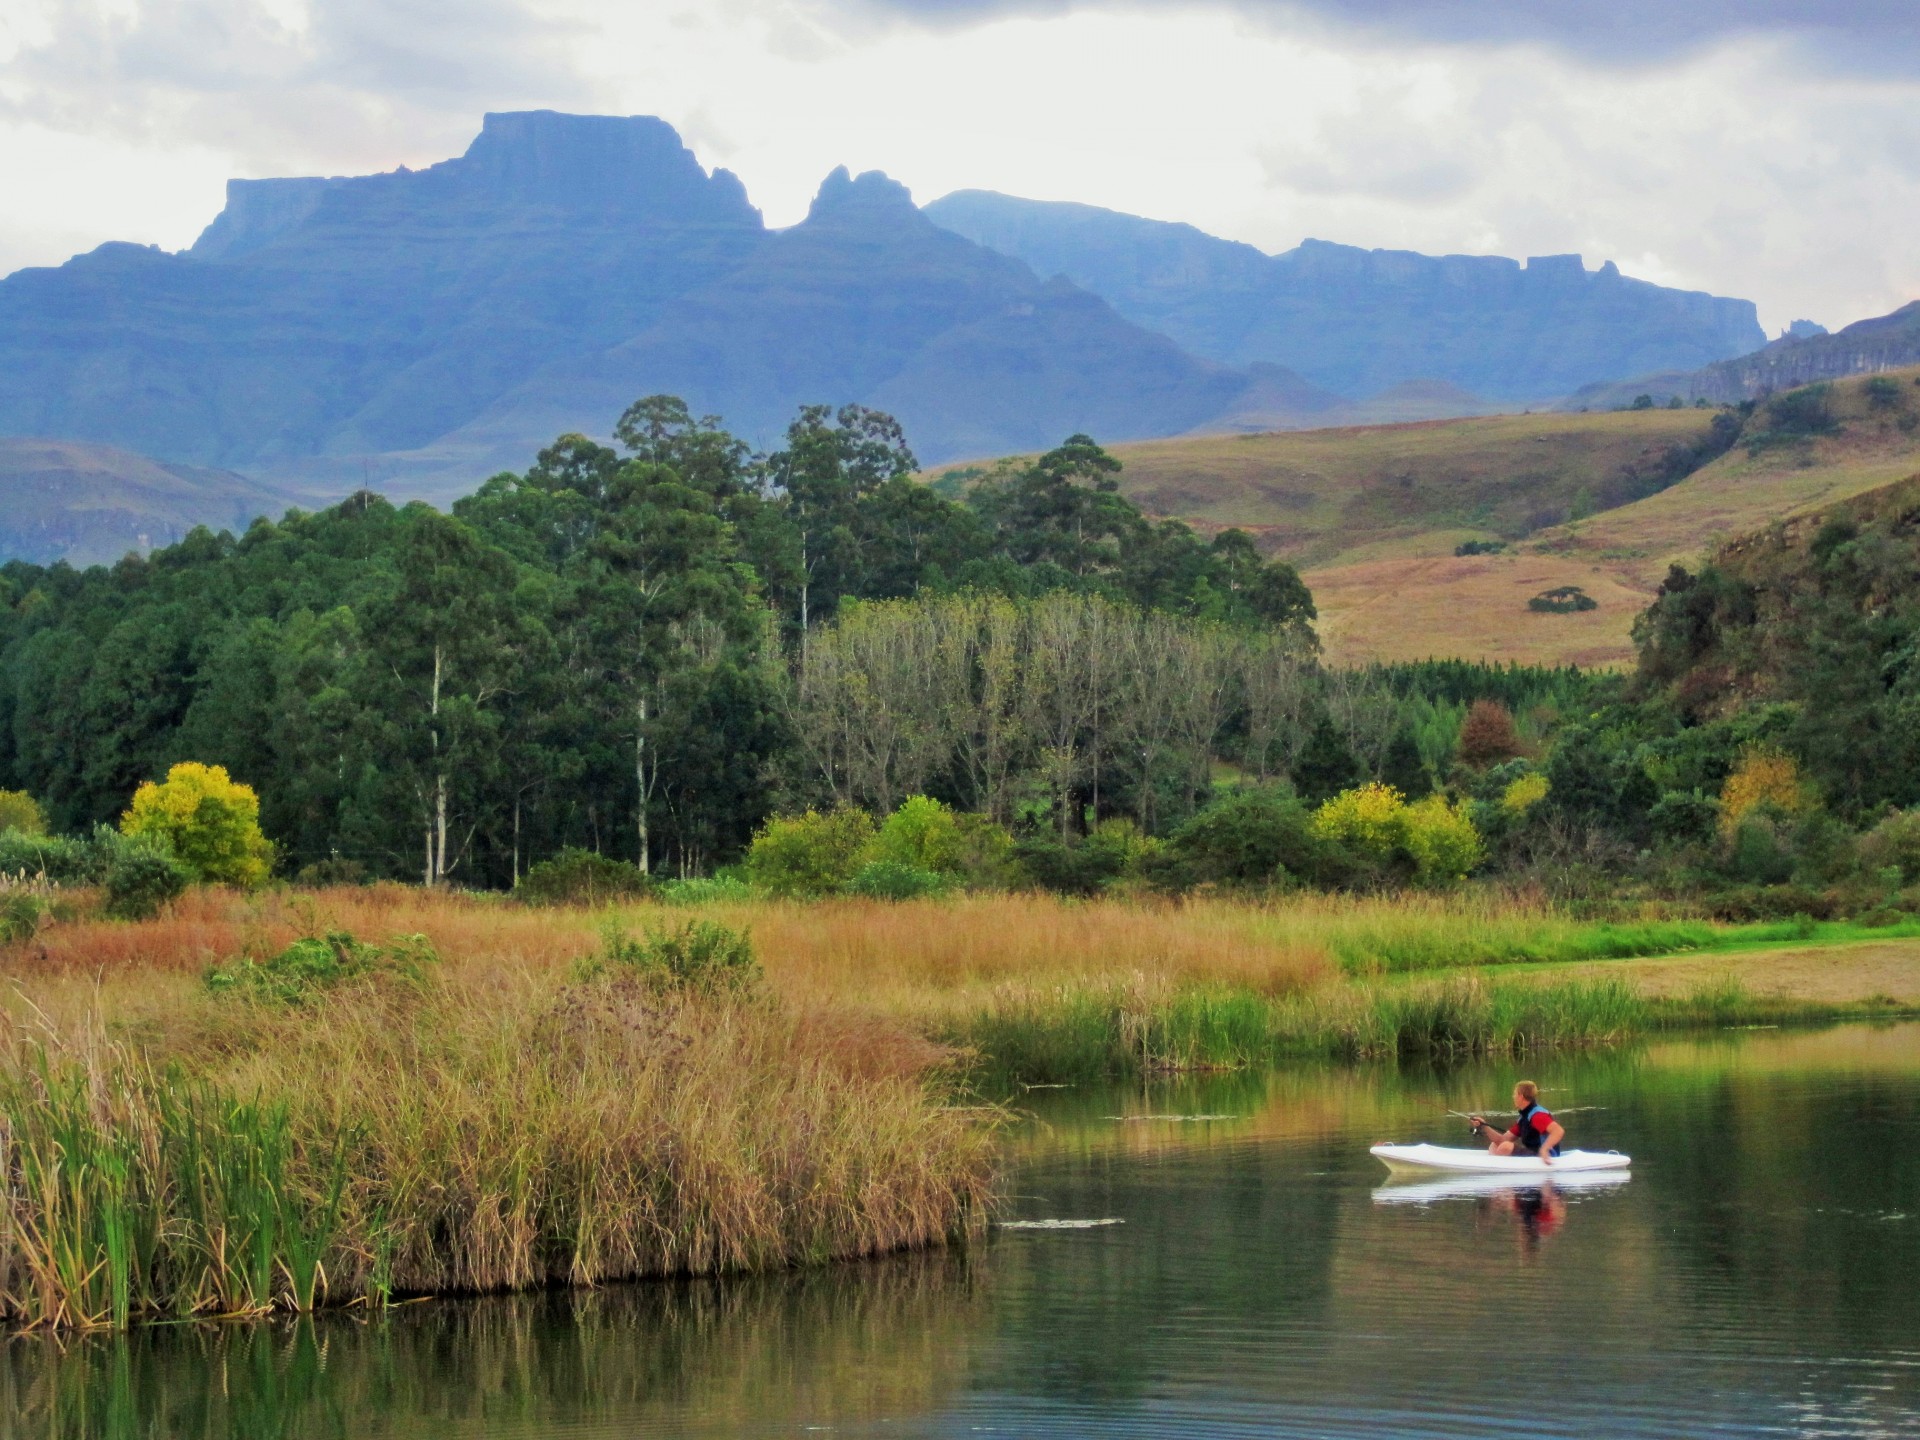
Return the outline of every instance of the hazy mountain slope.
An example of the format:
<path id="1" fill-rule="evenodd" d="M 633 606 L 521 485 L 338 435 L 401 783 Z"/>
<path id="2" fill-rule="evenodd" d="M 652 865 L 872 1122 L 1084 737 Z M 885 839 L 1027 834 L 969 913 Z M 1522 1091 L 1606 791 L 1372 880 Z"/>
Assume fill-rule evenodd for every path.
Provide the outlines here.
<path id="1" fill-rule="evenodd" d="M 1237 406 L 1251 379 L 1123 319 L 1102 301 L 931 224 L 885 176 L 831 176 L 805 224 L 769 233 L 733 175 L 705 171 L 664 121 L 535 113 L 490 116 L 467 154 L 419 172 L 232 183 L 227 207 L 186 255 L 112 244 L 59 268 L 23 271 L 0 282 L 0 433 L 63 435 L 127 446 L 176 462 L 217 463 L 342 492 L 368 478 L 395 493 L 451 498 L 571 429 L 605 434 L 626 404 L 648 392 L 675 391 L 763 444 L 774 440 L 800 403 L 869 401 L 898 409 L 921 453 L 937 458 L 1055 442 L 1079 428 L 1121 437 L 1185 431 Z"/>
<path id="2" fill-rule="evenodd" d="M 118 443 L 177 461 L 250 465 L 315 454 L 379 451 L 417 445 L 472 417 L 490 400 L 554 359 L 623 340 L 654 319 L 668 300 L 736 265 L 766 239 L 759 217 L 730 173 L 707 174 L 664 122 L 539 114 L 491 116 L 467 154 L 423 171 L 291 184 L 274 204 L 243 183 L 205 244 L 182 256 L 113 244 L 52 270 L 24 270 L 0 282 L 0 433 L 64 435 Z"/>
<path id="3" fill-rule="evenodd" d="M 1193 352 L 1234 366 L 1269 361 L 1347 397 L 1365 397 L 1411 380 L 1440 380 L 1498 400 L 1554 400 L 1586 383 L 1657 369 L 1691 367 L 1750 351 L 1766 341 L 1750 302 L 1664 288 L 1622 276 L 1611 263 L 1587 273 L 1577 256 L 1535 257 L 1522 266 L 1511 259 L 1361 249 L 1311 240 L 1277 257 L 1194 229 L 1082 205 L 1027 200 L 983 191 L 960 191 L 932 202 L 926 212 L 944 227 L 1027 262 L 1041 275 L 1061 274 L 1108 300 L 1126 317 L 1165 333 Z"/>
<path id="4" fill-rule="evenodd" d="M 77 566 L 113 562 L 130 551 L 143 551 L 174 543 L 198 525 L 240 533 L 258 515 L 278 516 L 301 501 L 297 495 L 229 472 L 163 464 L 111 447 L 73 442 L 0 438 L 0 561 L 19 559 L 45 564 L 63 559 Z"/>
<path id="5" fill-rule="evenodd" d="M 1585 387 L 1567 402 L 1570 408 L 1618 408 L 1646 393 L 1660 404 L 1677 395 L 1685 401 L 1704 399 L 1715 404 L 1731 404 L 1825 380 L 1878 373 L 1920 363 L 1920 300 L 1884 316 L 1865 319 L 1832 334 L 1782 337 L 1755 352 L 1693 371 L 1646 374 L 1617 383 Z"/>
<path id="6" fill-rule="evenodd" d="M 804 223 L 773 236 L 736 270 L 669 304 L 656 322 L 622 344 L 552 365 L 427 451 L 393 460 L 410 465 L 408 485 L 431 496 L 457 492 L 491 469 L 524 462 L 528 438 L 590 425 L 603 432 L 627 402 L 650 391 L 674 392 L 760 445 L 772 444 L 802 403 L 869 403 L 897 414 L 917 452 L 931 460 L 1056 443 L 1079 428 L 1110 438 L 1190 430 L 1233 404 L 1250 387 L 1247 375 L 1188 356 L 1170 341 L 1123 320 L 1102 301 L 1063 282 L 1041 283 L 1026 266 L 937 228 L 914 207 L 906 189 L 876 171 L 852 179 L 843 169 L 826 179 Z"/>

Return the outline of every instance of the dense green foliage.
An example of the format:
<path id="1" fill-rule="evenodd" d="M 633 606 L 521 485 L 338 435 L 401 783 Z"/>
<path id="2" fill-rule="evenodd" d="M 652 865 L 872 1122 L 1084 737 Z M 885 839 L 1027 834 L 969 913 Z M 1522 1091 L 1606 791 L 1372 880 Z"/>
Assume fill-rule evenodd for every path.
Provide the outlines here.
<path id="1" fill-rule="evenodd" d="M 916 465 L 895 422 L 860 407 L 803 409 L 780 450 L 763 458 L 671 397 L 649 397 L 622 417 L 618 449 L 563 436 L 526 473 L 495 476 L 446 516 L 422 504 L 397 508 L 367 492 L 324 512 L 259 522 L 240 538 L 198 531 L 177 546 L 86 571 L 12 563 L 0 570 L 0 787 L 28 792 L 57 831 L 78 832 L 118 816 L 137 788 L 183 760 L 221 766 L 254 790 L 284 873 L 355 864 L 361 873 L 502 886 L 569 846 L 649 867 L 669 858 L 686 873 L 738 852 L 795 774 L 786 660 L 846 602 L 962 590 L 1026 597 L 1061 590 L 1172 613 L 1304 633 L 1312 603 L 1291 569 L 1263 561 L 1238 531 L 1204 542 L 1182 525 L 1152 523 L 1112 489 L 1113 460 L 1084 436 L 949 500 L 911 478 Z"/>

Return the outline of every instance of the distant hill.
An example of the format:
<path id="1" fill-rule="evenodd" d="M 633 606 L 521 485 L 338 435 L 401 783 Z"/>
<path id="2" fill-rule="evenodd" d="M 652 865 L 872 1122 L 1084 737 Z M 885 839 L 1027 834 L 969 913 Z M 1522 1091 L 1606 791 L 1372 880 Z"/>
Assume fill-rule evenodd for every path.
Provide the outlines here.
<path id="1" fill-rule="evenodd" d="M 1060 274 L 1107 300 L 1125 317 L 1167 335 L 1197 355 L 1240 367 L 1261 361 L 1289 369 L 1310 384 L 1354 400 L 1412 382 L 1440 382 L 1498 402 L 1555 401 L 1582 385 L 1655 370 L 1692 368 L 1753 350 L 1765 342 L 1752 302 L 1666 288 L 1626 277 L 1610 262 L 1591 273 L 1575 255 L 1513 259 L 1361 249 L 1311 239 L 1278 256 L 1212 236 L 1189 225 L 1160 222 L 1085 205 L 1027 200 L 984 191 L 959 191 L 932 202 L 926 211 L 938 224 L 1031 265 L 1040 275 Z"/>
<path id="2" fill-rule="evenodd" d="M 198 525 L 241 532 L 258 515 L 278 516 L 301 501 L 299 496 L 231 472 L 160 463 L 117 448 L 77 442 L 0 438 L 0 561 L 18 559 L 44 564 L 64 560 L 76 566 L 114 562 L 130 551 L 140 553 L 176 542 Z"/>
<path id="3" fill-rule="evenodd" d="M 1122 490 L 1153 513 L 1189 520 L 1204 529 L 1245 527 L 1266 550 L 1296 563 L 1314 594 L 1327 655 L 1340 663 L 1438 656 L 1611 666 L 1632 662 L 1632 622 L 1651 600 L 1670 563 L 1689 563 L 1727 541 L 1920 473 L 1920 367 L 1879 377 L 1833 385 L 1817 434 L 1787 432 L 1768 404 L 1760 406 L 1729 450 L 1674 483 L 1665 484 L 1671 455 L 1706 440 L 1718 412 L 1690 409 L 1507 416 L 1255 435 L 1188 437 L 1117 446 Z M 1597 602 L 1594 609 L 1562 614 L 1532 612 L 1529 599 L 1570 584 Z"/>
<path id="4" fill-rule="evenodd" d="M 1660 404 L 1675 396 L 1688 403 L 1700 398 L 1714 404 L 1733 404 L 1825 380 L 1878 373 L 1920 363 L 1920 301 L 1914 301 L 1885 316 L 1861 320 L 1835 333 L 1790 333 L 1752 353 L 1695 370 L 1642 374 L 1639 378 L 1582 388 L 1567 402 L 1568 408 L 1619 409 L 1645 394 Z"/>
<path id="5" fill-rule="evenodd" d="M 388 492 L 448 499 L 570 429 L 606 434 L 623 406 L 644 393 L 669 390 L 767 444 L 802 402 L 863 402 L 895 408 L 929 458 L 1053 443 L 1078 428 L 1120 437 L 1185 431 L 1234 406 L 1253 380 L 1123 319 L 1100 299 L 933 226 L 885 176 L 830 176 L 805 224 L 770 233 L 730 172 L 706 172 L 662 120 L 535 113 L 490 116 L 467 154 L 420 171 L 347 178 L 232 182 L 227 208 L 185 255 L 111 244 L 56 269 L 24 270 L 0 282 L 0 433 L 60 435 L 119 445 L 179 463 L 230 466 L 344 492 L 367 475 Z"/>

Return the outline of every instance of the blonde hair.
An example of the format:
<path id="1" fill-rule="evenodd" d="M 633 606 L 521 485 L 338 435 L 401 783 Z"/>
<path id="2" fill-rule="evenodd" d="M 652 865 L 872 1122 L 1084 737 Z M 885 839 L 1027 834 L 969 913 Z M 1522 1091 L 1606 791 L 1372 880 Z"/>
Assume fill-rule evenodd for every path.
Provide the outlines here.
<path id="1" fill-rule="evenodd" d="M 1516 1083 L 1515 1090 L 1529 1105 L 1537 1101 L 1539 1090 L 1538 1084 L 1531 1080 L 1521 1080 Z"/>

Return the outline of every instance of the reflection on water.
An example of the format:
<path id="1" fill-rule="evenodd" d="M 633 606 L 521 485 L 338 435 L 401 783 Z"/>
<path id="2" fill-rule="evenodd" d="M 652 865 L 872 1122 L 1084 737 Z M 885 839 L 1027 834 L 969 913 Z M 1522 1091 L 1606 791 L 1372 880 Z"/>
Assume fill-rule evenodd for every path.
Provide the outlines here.
<path id="1" fill-rule="evenodd" d="M 125 1339 L 17 1337 L 0 1352 L 0 1434 L 239 1440 L 239 1437 L 757 1435 L 1703 1436 L 1920 1435 L 1920 1026 L 1807 1034 L 1757 1034 L 1537 1065 L 1553 1105 L 1578 1112 L 1569 1144 L 1632 1151 L 1635 1167 L 1521 1186 L 1499 1175 L 1387 1184 L 1371 1142 L 1458 1139 L 1446 1111 L 1482 1108 L 1510 1088 L 1511 1071 L 1292 1070 L 1127 1090 L 1066 1090 L 1031 1097 L 1040 1115 L 1015 1139 L 1008 1219 L 1049 1225 L 1002 1228 L 971 1254 L 920 1256 L 791 1276 L 407 1306 L 384 1318 L 336 1316 L 302 1324 L 152 1328 Z M 1517 1366 L 1544 1383 L 1509 1383 Z"/>

